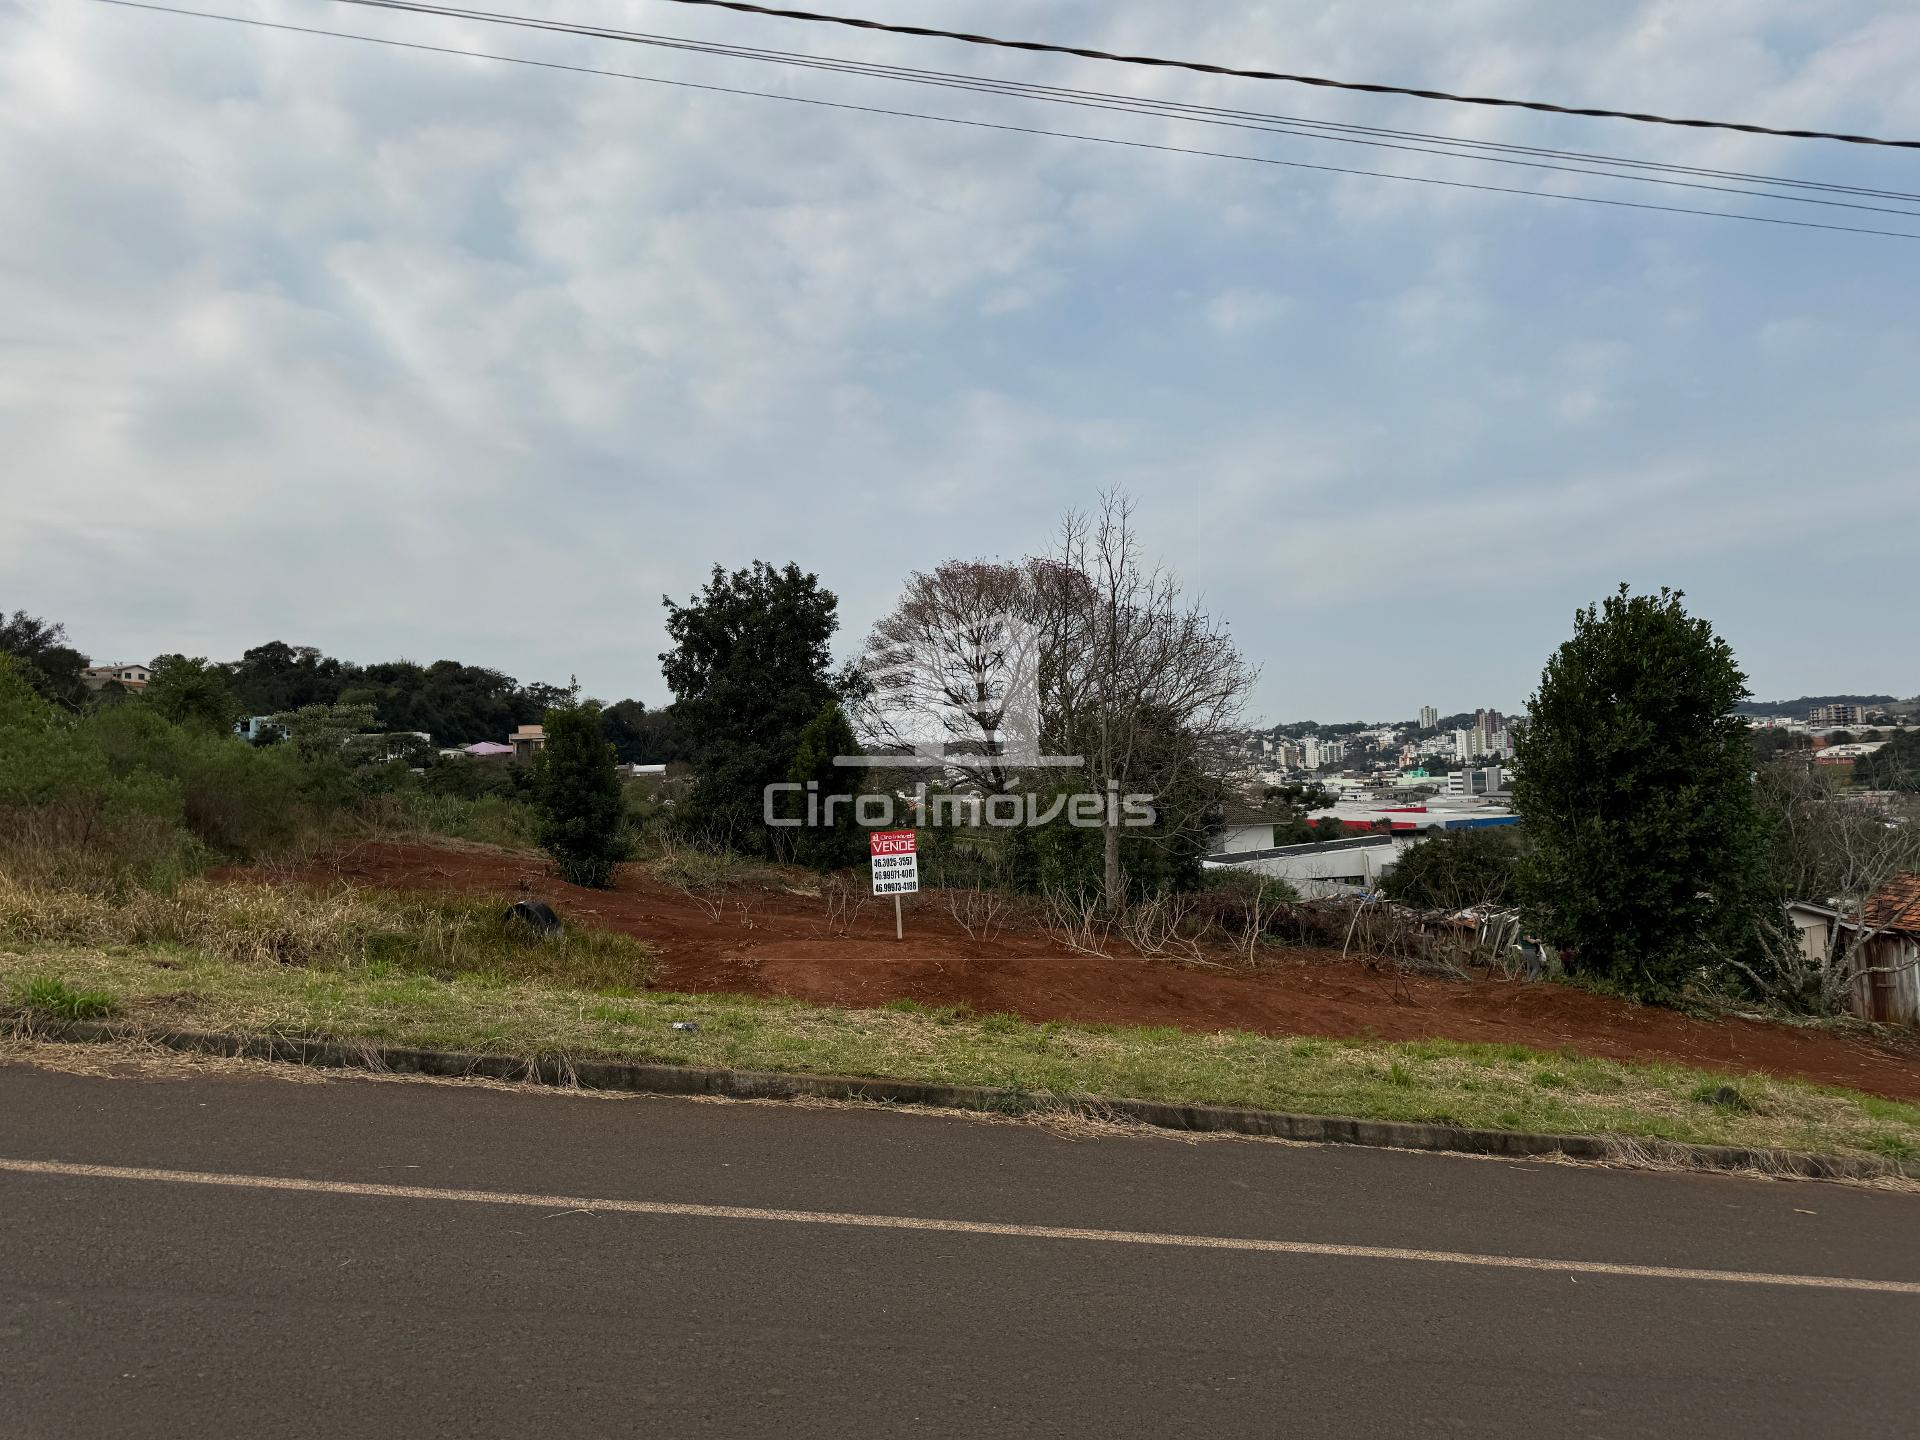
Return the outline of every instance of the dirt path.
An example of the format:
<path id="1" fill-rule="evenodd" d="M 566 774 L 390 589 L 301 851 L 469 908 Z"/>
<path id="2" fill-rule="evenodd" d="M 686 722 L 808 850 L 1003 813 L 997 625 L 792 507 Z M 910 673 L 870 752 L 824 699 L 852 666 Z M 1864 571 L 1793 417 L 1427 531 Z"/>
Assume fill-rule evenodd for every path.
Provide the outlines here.
<path id="1" fill-rule="evenodd" d="M 1573 1050 L 1585 1055 L 1787 1075 L 1920 1102 L 1920 1046 L 1741 1019 L 1706 1021 L 1557 985 L 1387 977 L 1323 951 L 1289 951 L 1298 962 L 1248 974 L 1071 952 L 1044 934 L 1003 932 L 990 941 L 972 941 L 930 894 L 910 900 L 907 941 L 893 941 L 891 908 L 868 903 L 841 935 L 831 933 L 823 899 L 793 890 L 752 889 L 706 904 L 627 865 L 611 893 L 577 889 L 551 878 L 541 860 L 497 851 L 368 843 L 283 877 L 406 889 L 538 895 L 570 917 L 645 938 L 660 957 L 658 989 L 775 995 L 831 1004 L 870 1008 L 898 998 L 1047 1020 L 1395 1040 L 1431 1038 Z"/>

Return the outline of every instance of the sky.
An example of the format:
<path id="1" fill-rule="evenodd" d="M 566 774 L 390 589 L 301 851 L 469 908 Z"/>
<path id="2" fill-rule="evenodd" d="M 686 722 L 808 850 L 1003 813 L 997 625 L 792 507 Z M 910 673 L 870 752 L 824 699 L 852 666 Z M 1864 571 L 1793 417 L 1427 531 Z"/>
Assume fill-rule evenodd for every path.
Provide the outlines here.
<path id="1" fill-rule="evenodd" d="M 78 0 L 0 0 L 0 602 L 57 620 L 101 663 L 175 652 L 226 658 L 273 638 L 363 661 L 451 657 L 611 698 L 664 702 L 662 596 L 687 597 L 714 565 L 796 561 L 839 595 L 847 655 L 915 568 L 1043 551 L 1061 516 L 1120 486 L 1136 498 L 1146 552 L 1178 573 L 1262 670 L 1249 719 L 1381 719 L 1522 703 L 1579 608 L 1616 587 L 1678 586 L 1733 645 L 1760 697 L 1920 690 L 1920 242 L 1453 189 L 876 115 L 174 17 Z M 1616 108 L 1920 138 L 1920 9 L 1859 0 L 1656 0 L 1611 4 L 1094 0 L 843 0 L 844 12 L 1110 49 Z M 631 0 L 494 6 L 625 28 L 1360 123 L 1920 192 L 1917 153 L 1534 115 L 982 49 Z M 199 0 L 199 9 L 709 85 L 1441 178 L 1914 230 L 1919 221 L 1529 171 L 304 0 Z"/>

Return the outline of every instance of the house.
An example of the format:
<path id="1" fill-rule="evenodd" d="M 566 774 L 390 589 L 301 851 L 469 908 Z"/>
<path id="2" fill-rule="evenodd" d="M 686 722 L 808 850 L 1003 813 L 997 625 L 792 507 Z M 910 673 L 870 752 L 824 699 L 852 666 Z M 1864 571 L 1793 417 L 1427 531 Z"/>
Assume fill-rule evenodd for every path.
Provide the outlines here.
<path id="1" fill-rule="evenodd" d="M 516 753 L 512 745 L 488 741 L 482 741 L 462 747 L 460 753 L 470 758 L 481 760 L 508 758 Z"/>
<path id="2" fill-rule="evenodd" d="M 1270 849 L 1275 846 L 1275 827 L 1284 819 L 1272 813 L 1243 805 L 1228 805 L 1222 825 L 1213 832 L 1210 841 L 1210 851 L 1214 853 L 1239 853 Z"/>
<path id="3" fill-rule="evenodd" d="M 279 731 L 274 715 L 256 715 L 242 718 L 235 726 L 235 733 L 250 743 L 260 744 Z"/>
<path id="4" fill-rule="evenodd" d="M 426 732 L 397 731 L 380 733 L 366 733 L 345 737 L 342 746 L 372 763 L 385 763 L 412 756 L 432 747 L 432 736 Z"/>
<path id="5" fill-rule="evenodd" d="M 1857 970 L 1847 1008 L 1859 1018 L 1920 1027 L 1920 872 L 1903 874 L 1876 891 L 1861 907 L 1845 909 L 1808 902 L 1794 902 L 1787 907 L 1802 953 L 1815 962 L 1832 958 L 1843 946 L 1858 946 Z"/>
<path id="6" fill-rule="evenodd" d="M 99 691 L 111 683 L 116 683 L 125 689 L 137 691 L 145 689 L 151 679 L 151 667 L 143 664 L 117 664 L 113 665 L 89 666 L 80 671 L 81 682 L 91 691 Z"/>
<path id="7" fill-rule="evenodd" d="M 668 768 L 666 764 L 650 764 L 624 763 L 616 766 L 617 773 L 626 779 L 636 779 L 650 777 L 665 777 Z"/>
<path id="8" fill-rule="evenodd" d="M 514 764 L 525 764 L 533 762 L 544 749 L 545 739 L 543 726 L 538 724 L 522 724 L 509 738 Z"/>

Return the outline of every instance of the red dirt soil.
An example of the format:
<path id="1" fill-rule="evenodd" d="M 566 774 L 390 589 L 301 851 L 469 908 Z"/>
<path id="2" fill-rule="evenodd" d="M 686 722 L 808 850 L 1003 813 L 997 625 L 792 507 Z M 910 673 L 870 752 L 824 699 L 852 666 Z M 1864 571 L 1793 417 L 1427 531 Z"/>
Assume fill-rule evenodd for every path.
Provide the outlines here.
<path id="1" fill-rule="evenodd" d="M 906 941 L 893 941 L 891 908 L 870 900 L 841 934 L 830 933 L 825 901 L 796 887 L 729 890 L 719 912 L 634 865 L 623 866 L 613 891 L 592 891 L 561 883 L 540 858 L 489 849 L 370 842 L 275 877 L 406 890 L 536 896 L 571 920 L 629 933 L 646 941 L 660 960 L 651 989 L 769 995 L 851 1007 L 877 1007 L 896 999 L 1053 1021 L 1394 1040 L 1437 1038 L 1483 1043 L 1509 1043 L 1625 1061 L 1664 1061 L 1705 1068 L 1789 1076 L 1920 1102 L 1920 1040 L 1877 1038 L 1735 1018 L 1708 1021 L 1548 983 L 1397 977 L 1323 951 L 1287 950 L 1288 963 L 1255 971 L 1195 967 L 1133 956 L 1095 957 L 1071 951 L 1043 933 L 1007 931 L 990 941 L 972 941 L 931 892 L 907 899 Z"/>

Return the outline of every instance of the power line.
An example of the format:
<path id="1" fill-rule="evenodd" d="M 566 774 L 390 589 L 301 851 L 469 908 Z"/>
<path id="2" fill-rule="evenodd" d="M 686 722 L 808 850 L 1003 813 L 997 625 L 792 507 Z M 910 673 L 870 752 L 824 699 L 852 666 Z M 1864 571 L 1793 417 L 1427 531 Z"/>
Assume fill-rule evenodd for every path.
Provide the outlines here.
<path id="1" fill-rule="evenodd" d="M 760 5 L 741 0 L 664 0 L 671 3 L 926 38 L 936 38 L 1016 50 L 1060 54 L 1101 61 L 1186 70 L 1200 73 L 1292 83 L 1325 88 L 1583 117 L 1619 119 L 1672 126 L 1733 131 L 1783 138 L 1824 139 L 1854 144 L 1920 149 L 1920 140 L 1894 140 L 1863 135 L 1802 129 L 1783 129 L 1743 123 L 1674 117 L 1645 113 L 1465 94 L 1384 84 L 1345 81 L 1316 76 L 1232 67 L 1216 64 L 1114 53 L 1095 49 L 1033 41 L 1011 40 L 979 34 Z"/>
<path id="2" fill-rule="evenodd" d="M 1920 203 L 1917 193 L 1673 163 L 1408 130 L 1368 126 L 1291 115 L 1207 105 L 911 67 L 631 31 L 636 42 L 671 48 L 914 82 L 948 85 L 1041 100 L 1083 100 L 1104 102 L 1098 106 L 1207 124 L 1223 118 L 1262 123 L 1239 128 L 1275 128 L 1276 133 L 1310 134 L 1312 139 L 1357 135 L 1418 140 L 1446 146 L 1459 158 L 1492 158 L 1478 152 L 1539 157 Z M 454 12 L 451 7 L 435 7 L 432 13 L 458 13 L 470 17 L 480 12 Z"/>
<path id="3" fill-rule="evenodd" d="M 1920 211 L 1822 198 L 1842 194 L 1920 203 L 1920 194 L 1647 161 L 1586 152 L 1541 149 L 1417 132 L 1338 124 L 1263 112 L 1235 110 L 876 63 L 630 32 L 627 39 L 650 46 L 1032 100 L 1245 130 L 1511 166 L 1766 199 L 1920 218 Z M 478 19 L 486 14 L 444 6 L 414 7 L 411 12 Z M 1816 194 L 1783 194 L 1767 189 L 1744 188 L 1745 183 L 1809 190 Z M 1672 178 L 1680 174 L 1745 182 L 1737 186 Z M 533 21 L 535 29 L 564 28 L 563 22 Z M 1611 166 L 1659 172 L 1654 174 L 1625 173 Z"/>
<path id="4" fill-rule="evenodd" d="M 189 9 L 135 0 L 96 0 L 116 7 L 244 25 L 249 27 L 362 42 L 394 48 L 653 84 L 690 90 L 781 101 L 856 113 L 931 121 L 970 128 L 1067 139 L 1160 153 L 1192 155 L 1332 174 L 1395 180 L 1461 190 L 1515 195 L 1662 213 L 1684 214 L 1751 223 L 1920 241 L 1920 233 L 1562 193 L 1331 165 L 966 118 L 689 81 L 527 58 Z"/>
<path id="5" fill-rule="evenodd" d="M 1648 175 L 1625 175 L 1539 158 L 1462 152 L 1463 147 L 1492 148 L 1485 142 L 1461 142 L 1445 136 L 1331 125 L 1299 118 L 1191 105 L 1094 91 L 1078 91 L 1024 82 L 933 71 L 677 37 L 415 0 L 336 0 L 340 3 L 396 12 L 472 20 L 490 24 L 776 62 L 808 68 L 874 75 L 945 87 L 1021 96 L 1088 108 L 1152 114 L 1210 124 L 1459 158 L 1753 197 L 1901 215 L 1915 212 L 1883 206 L 1789 195 Z M 1722 178 L 1920 202 L 1920 197 L 1902 192 L 1872 192 L 1721 171 Z M 1534 154 L 1640 168 L 1642 162 L 1571 152 L 1530 151 Z M 1399 135 L 1404 139 L 1362 138 L 1355 130 L 1376 136 Z"/>

